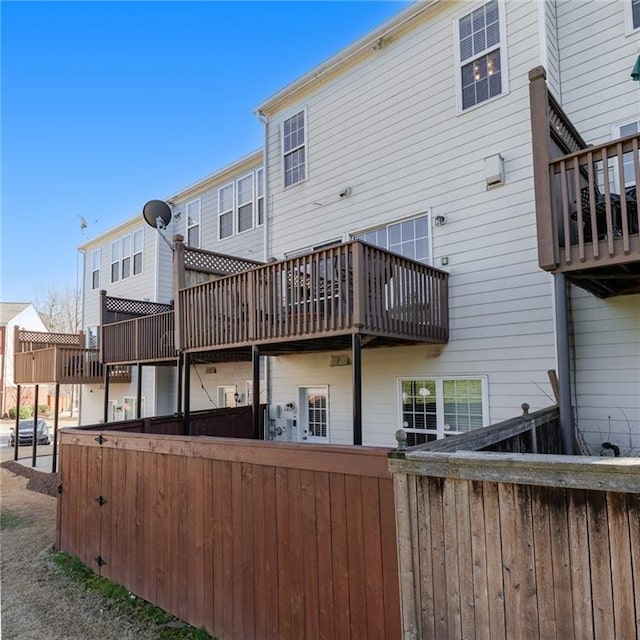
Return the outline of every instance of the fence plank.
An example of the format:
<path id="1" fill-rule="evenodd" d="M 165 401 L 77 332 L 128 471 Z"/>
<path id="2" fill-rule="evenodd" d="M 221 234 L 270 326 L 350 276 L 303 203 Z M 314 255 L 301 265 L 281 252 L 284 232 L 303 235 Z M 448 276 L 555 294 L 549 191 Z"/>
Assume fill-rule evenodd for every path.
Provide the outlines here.
<path id="1" fill-rule="evenodd" d="M 469 499 L 469 524 L 471 535 L 472 590 L 473 598 L 472 604 L 475 617 L 476 636 L 478 640 L 491 638 L 491 628 L 489 610 L 489 592 L 487 561 L 487 553 L 486 532 L 483 505 L 484 500 L 482 483 L 478 481 L 471 481 Z"/>

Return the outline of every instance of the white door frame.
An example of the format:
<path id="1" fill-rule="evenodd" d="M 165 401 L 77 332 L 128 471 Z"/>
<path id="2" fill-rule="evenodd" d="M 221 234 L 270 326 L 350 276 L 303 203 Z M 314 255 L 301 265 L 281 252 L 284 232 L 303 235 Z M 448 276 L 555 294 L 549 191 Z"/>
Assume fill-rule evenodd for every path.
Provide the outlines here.
<path id="1" fill-rule="evenodd" d="M 313 443 L 329 443 L 329 385 L 311 385 L 298 387 L 299 406 L 298 419 L 298 438 L 300 442 Z M 309 396 L 324 396 L 324 406 L 312 408 L 313 411 L 317 412 L 315 424 L 310 425 L 310 415 Z M 316 435 L 313 431 L 324 431 L 324 435 Z"/>

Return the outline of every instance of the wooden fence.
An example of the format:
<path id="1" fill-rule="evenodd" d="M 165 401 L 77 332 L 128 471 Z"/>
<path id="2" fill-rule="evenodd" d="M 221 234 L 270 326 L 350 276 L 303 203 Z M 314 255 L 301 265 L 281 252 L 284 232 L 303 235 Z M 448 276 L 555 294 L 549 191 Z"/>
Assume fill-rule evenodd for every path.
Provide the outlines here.
<path id="1" fill-rule="evenodd" d="M 385 450 L 345 446 L 311 446 L 202 437 L 159 436 L 103 430 L 64 429 L 61 433 L 61 467 L 62 489 L 59 502 L 57 546 L 139 596 L 208 631 L 220 640 L 247 640 L 256 639 L 399 640 L 401 633 L 393 487 Z"/>
<path id="2" fill-rule="evenodd" d="M 394 453 L 389 465 L 394 475 L 404 639 L 457 640 L 461 638 L 537 640 L 640 639 L 640 459 L 589 458 L 569 456 L 472 452 L 454 447 L 447 452 L 424 449 Z"/>

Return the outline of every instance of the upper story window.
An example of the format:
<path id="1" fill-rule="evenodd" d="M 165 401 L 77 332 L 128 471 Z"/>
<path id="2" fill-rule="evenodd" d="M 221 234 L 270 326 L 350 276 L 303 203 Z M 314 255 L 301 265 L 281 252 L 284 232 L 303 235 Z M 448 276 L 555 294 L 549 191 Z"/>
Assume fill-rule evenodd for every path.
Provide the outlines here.
<path id="1" fill-rule="evenodd" d="M 490 2 L 472 12 L 465 15 L 458 20 L 457 31 L 458 46 L 460 109 L 464 110 L 504 93 L 503 86 L 505 84 L 504 69 L 506 58 L 501 34 L 504 20 L 498 0 L 492 0 Z"/>
<path id="2" fill-rule="evenodd" d="M 238 233 L 248 230 L 253 228 L 254 222 L 253 201 L 254 203 L 254 176 L 253 173 L 236 181 L 237 203 L 237 229 Z"/>
<path id="3" fill-rule="evenodd" d="M 114 283 L 120 280 L 120 240 L 117 240 L 111 243 L 111 282 Z"/>
<path id="4" fill-rule="evenodd" d="M 264 190 L 265 192 L 264 177 L 264 169 L 259 169 L 256 173 L 256 187 L 257 209 L 257 220 L 256 225 L 261 226 L 264 222 L 264 205 L 265 197 Z"/>
<path id="5" fill-rule="evenodd" d="M 431 263 L 429 224 L 429 215 L 425 214 L 412 219 L 394 223 L 353 236 L 355 238 L 398 254 L 427 264 Z"/>
<path id="6" fill-rule="evenodd" d="M 98 289 L 100 285 L 100 277 L 101 255 L 101 251 L 102 250 L 98 249 L 91 252 L 91 281 L 93 290 Z"/>
<path id="7" fill-rule="evenodd" d="M 218 189 L 218 236 L 221 240 L 263 224 L 264 212 L 264 170 L 260 168 Z"/>
<path id="8" fill-rule="evenodd" d="M 301 111 L 284 121 L 282 126 L 283 156 L 284 184 L 285 188 L 300 182 L 306 178 L 306 154 L 305 111 Z"/>
<path id="9" fill-rule="evenodd" d="M 200 232 L 201 210 L 201 199 L 197 199 L 186 204 L 186 221 L 187 227 L 186 234 L 187 246 L 198 248 L 200 245 Z"/>
<path id="10" fill-rule="evenodd" d="M 631 20 L 632 28 L 635 29 L 640 28 L 640 0 L 631 0 Z"/>
<path id="11" fill-rule="evenodd" d="M 120 239 L 116 240 L 111 243 L 111 258 L 110 262 L 111 284 L 142 273 L 143 261 L 143 229 L 138 229 L 132 234 L 127 234 Z"/>
<path id="12" fill-rule="evenodd" d="M 218 195 L 219 229 L 219 239 L 223 239 L 233 235 L 233 222 L 234 200 L 234 183 L 219 188 Z"/>

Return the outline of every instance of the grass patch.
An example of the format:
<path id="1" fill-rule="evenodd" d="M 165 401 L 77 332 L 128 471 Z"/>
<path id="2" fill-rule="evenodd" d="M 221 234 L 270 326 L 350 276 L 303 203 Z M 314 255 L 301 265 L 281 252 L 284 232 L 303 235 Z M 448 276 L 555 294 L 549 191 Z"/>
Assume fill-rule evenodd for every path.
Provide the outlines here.
<path id="1" fill-rule="evenodd" d="M 7 511 L 0 511 L 0 530 L 13 529 L 23 525 L 27 524 L 28 520 L 24 517 Z"/>
<path id="2" fill-rule="evenodd" d="M 134 620 L 154 630 L 158 640 L 215 640 L 206 630 L 193 627 L 176 619 L 173 615 L 154 605 L 132 594 L 128 590 L 112 581 L 97 575 L 88 567 L 82 563 L 77 558 L 65 553 L 57 553 L 53 555 L 53 563 L 67 576 L 87 589 L 100 594 L 110 601 L 111 606 L 119 612 L 125 614 Z"/>

